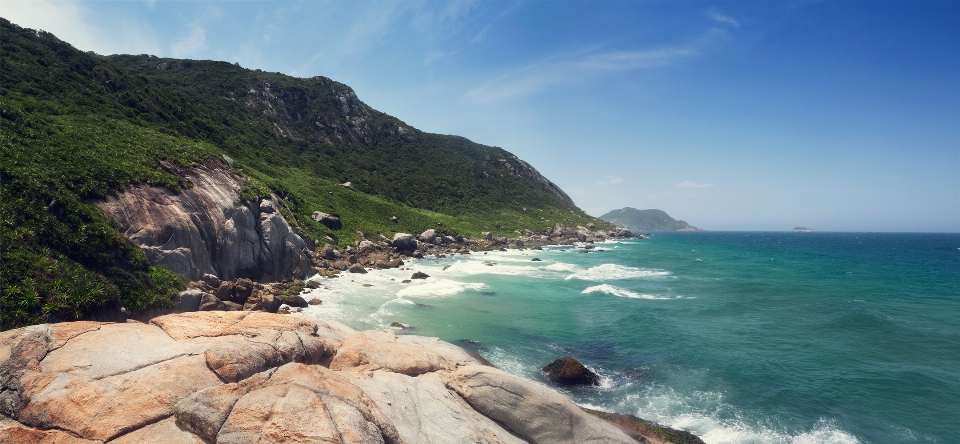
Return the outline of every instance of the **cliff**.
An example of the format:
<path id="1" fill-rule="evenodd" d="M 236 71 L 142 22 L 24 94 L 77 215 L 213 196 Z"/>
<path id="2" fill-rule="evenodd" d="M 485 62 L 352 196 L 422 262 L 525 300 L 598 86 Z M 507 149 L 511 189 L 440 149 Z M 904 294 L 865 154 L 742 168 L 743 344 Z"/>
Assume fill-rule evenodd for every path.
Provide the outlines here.
<path id="1" fill-rule="evenodd" d="M 636 443 L 617 427 L 582 411 L 555 390 L 487 366 L 460 348 L 431 337 L 398 336 L 391 331 L 356 332 L 334 321 L 318 321 L 301 317 L 255 312 L 195 312 L 157 317 L 148 324 L 79 322 L 32 326 L 0 333 L 0 442 L 114 443 L 211 442 L 223 443 L 276 442 L 397 443 Z"/>

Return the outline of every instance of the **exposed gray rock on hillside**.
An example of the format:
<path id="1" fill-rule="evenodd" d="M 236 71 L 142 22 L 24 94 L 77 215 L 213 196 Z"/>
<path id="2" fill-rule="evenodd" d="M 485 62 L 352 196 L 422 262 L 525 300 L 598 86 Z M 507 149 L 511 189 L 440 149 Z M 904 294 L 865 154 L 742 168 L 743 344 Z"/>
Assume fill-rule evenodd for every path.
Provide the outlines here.
<path id="1" fill-rule="evenodd" d="M 302 238 L 295 233 L 283 216 L 283 206 L 278 204 L 276 196 L 257 202 L 243 202 L 240 196 L 243 179 L 233 174 L 221 162 L 215 161 L 193 168 L 181 168 L 165 163 L 164 168 L 194 185 L 176 194 L 164 188 L 142 185 L 131 187 L 117 196 L 93 203 L 120 224 L 120 232 L 144 250 L 151 262 L 194 280 L 200 279 L 204 274 L 212 274 L 225 280 L 243 277 L 264 281 L 288 279 L 292 276 L 303 278 L 311 264 L 311 250 Z"/>

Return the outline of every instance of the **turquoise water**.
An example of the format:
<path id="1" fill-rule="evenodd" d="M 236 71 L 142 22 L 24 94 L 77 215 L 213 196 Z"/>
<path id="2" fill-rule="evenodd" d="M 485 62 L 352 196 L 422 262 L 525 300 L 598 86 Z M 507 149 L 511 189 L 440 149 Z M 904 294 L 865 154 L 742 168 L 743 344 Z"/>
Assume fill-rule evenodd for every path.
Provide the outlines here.
<path id="1" fill-rule="evenodd" d="M 650 239 L 598 244 L 591 252 L 576 248 L 483 253 L 409 262 L 404 270 L 388 270 L 321 280 L 326 287 L 313 292 L 325 302 L 307 310 L 309 315 L 339 320 L 357 329 L 383 328 L 395 321 L 414 326 L 405 332 L 438 337 L 476 351 L 506 371 L 542 381 L 539 369 L 559 356 L 572 355 L 602 375 L 602 387 L 566 391 L 579 405 L 632 414 L 696 433 L 709 443 L 952 443 L 960 430 L 960 234 L 782 233 L 656 233 Z M 430 279 L 401 284 L 415 271 L 425 271 Z"/>

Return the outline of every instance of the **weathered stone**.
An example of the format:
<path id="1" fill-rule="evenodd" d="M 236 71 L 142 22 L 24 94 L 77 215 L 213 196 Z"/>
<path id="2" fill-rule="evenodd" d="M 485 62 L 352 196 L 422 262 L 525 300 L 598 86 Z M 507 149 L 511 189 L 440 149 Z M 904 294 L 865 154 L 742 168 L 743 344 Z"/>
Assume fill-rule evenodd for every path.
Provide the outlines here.
<path id="1" fill-rule="evenodd" d="M 186 290 L 179 293 L 177 295 L 174 299 L 174 309 L 177 313 L 197 311 L 201 303 L 204 293 L 199 290 L 192 289 L 194 290 Z"/>
<path id="2" fill-rule="evenodd" d="M 367 254 L 375 250 L 376 244 L 368 240 L 362 240 L 358 245 L 358 249 L 361 254 Z"/>
<path id="3" fill-rule="evenodd" d="M 332 230 L 338 230 L 342 229 L 342 222 L 340 216 L 337 214 L 328 214 L 320 211 L 316 211 L 312 213 L 311 218 L 316 221 L 323 225 Z"/>
<path id="4" fill-rule="evenodd" d="M 318 298 L 313 298 L 307 303 L 310 305 L 318 305 L 322 304 L 322 300 L 321 300 Z"/>
<path id="5" fill-rule="evenodd" d="M 635 444 L 637 443 L 613 425 L 591 416 L 576 407 L 569 399 L 553 390 L 538 384 L 487 366 L 472 365 L 459 368 L 451 374 L 446 383 L 476 410 L 504 425 L 528 441 L 540 443 L 614 443 Z"/>
<path id="6" fill-rule="evenodd" d="M 201 297 L 200 303 L 198 307 L 198 311 L 222 311 L 227 309 L 225 302 L 215 296 L 208 293 L 204 293 Z"/>
<path id="7" fill-rule="evenodd" d="M 354 263 L 356 264 L 351 265 L 348 270 L 351 273 L 355 273 L 366 274 L 367 272 L 365 268 L 362 265 Z"/>
<path id="8" fill-rule="evenodd" d="M 212 274 L 206 273 L 202 275 L 201 280 L 212 288 L 217 288 L 220 284 L 220 279 L 216 276 Z"/>
<path id="9" fill-rule="evenodd" d="M 542 369 L 547 375 L 547 379 L 557 384 L 564 385 L 599 385 L 600 379 L 598 375 L 585 367 L 577 360 L 571 357 L 564 357 L 556 360 Z"/>
<path id="10" fill-rule="evenodd" d="M 129 239 L 144 250 L 151 263 L 163 266 L 192 280 L 198 280 L 205 274 L 217 275 L 224 280 L 247 277 L 268 281 L 304 275 L 311 266 L 309 250 L 302 238 L 293 231 L 285 219 L 277 212 L 262 212 L 260 203 L 243 202 L 239 195 L 245 179 L 234 174 L 218 160 L 192 168 L 183 168 L 163 161 L 164 169 L 194 185 L 177 193 L 162 187 L 134 184 L 118 195 L 111 195 L 94 204 L 119 224 L 120 230 Z"/>
<path id="11" fill-rule="evenodd" d="M 411 251 L 415 250 L 418 246 L 418 242 L 412 235 L 405 233 L 396 233 L 393 238 L 392 245 L 395 248 L 400 251 Z"/>
<path id="12" fill-rule="evenodd" d="M 216 292 L 216 297 L 222 301 L 231 301 L 233 298 L 233 294 L 235 283 L 230 281 L 223 281 L 217 289 Z"/>
<path id="13" fill-rule="evenodd" d="M 330 244 L 325 244 L 321 250 L 319 256 L 324 259 L 331 260 L 335 260 L 337 257 L 336 251 Z"/>
<path id="14" fill-rule="evenodd" d="M 204 440 L 185 428 L 178 425 L 175 417 L 171 417 L 158 422 L 133 431 L 111 441 L 110 444 L 167 444 L 171 443 L 188 444 L 205 444 Z"/>
<path id="15" fill-rule="evenodd" d="M 278 366 L 284 362 L 283 357 L 275 348 L 270 345 L 251 341 L 236 340 L 220 342 L 204 351 L 204 355 L 208 367 L 224 380 L 228 382 L 236 382 L 272 367 Z"/>
<path id="16" fill-rule="evenodd" d="M 450 361 L 431 347 L 427 347 L 421 344 L 409 343 L 398 338 L 395 332 L 391 330 L 369 331 L 345 338 L 343 344 L 331 361 L 330 368 L 334 370 L 351 369 L 356 371 L 377 370 L 381 369 L 413 376 L 443 369 L 449 369 L 455 367 L 457 361 Z M 467 355 L 463 354 L 454 358 L 466 363 L 476 362 Z"/>
<path id="17" fill-rule="evenodd" d="M 276 313 L 281 303 L 273 294 L 265 291 L 258 291 L 248 298 L 243 307 L 243 310 L 248 311 L 262 311 L 272 313 Z"/>
<path id="18" fill-rule="evenodd" d="M 435 229 L 427 229 L 418 236 L 418 241 L 428 243 L 433 243 L 437 236 Z"/>
<path id="19" fill-rule="evenodd" d="M 411 277 L 411 279 L 426 279 L 430 277 L 430 276 L 425 273 L 419 271 L 414 273 Z"/>
<path id="20" fill-rule="evenodd" d="M 439 444 L 456 443 L 489 443 L 518 444 L 526 442 L 475 410 L 461 398 L 446 388 L 443 381 L 435 374 L 426 374 L 415 377 L 380 371 L 367 373 L 348 373 L 352 383 L 360 388 L 373 399 L 387 417 L 391 419 L 403 441 L 407 443 Z"/>
<path id="21" fill-rule="evenodd" d="M 203 389 L 180 401 L 175 406 L 175 416 L 177 424 L 211 442 L 216 442 L 217 435 L 237 401 L 251 390 L 261 387 L 273 373 L 272 369 L 235 383 L 231 383 L 215 387 Z"/>

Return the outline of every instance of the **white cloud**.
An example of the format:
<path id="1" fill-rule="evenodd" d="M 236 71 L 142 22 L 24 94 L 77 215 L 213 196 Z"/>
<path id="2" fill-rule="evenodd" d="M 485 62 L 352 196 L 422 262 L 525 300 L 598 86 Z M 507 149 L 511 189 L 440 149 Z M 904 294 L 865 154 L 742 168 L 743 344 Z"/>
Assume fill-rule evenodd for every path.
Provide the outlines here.
<path id="1" fill-rule="evenodd" d="M 607 180 L 598 182 L 596 183 L 599 185 L 615 184 L 622 183 L 623 179 L 623 178 L 615 176 L 607 176 Z"/>
<path id="2" fill-rule="evenodd" d="M 706 188 L 713 187 L 715 184 L 709 183 L 697 182 L 686 180 L 676 184 L 676 187 L 683 188 Z"/>
<path id="3" fill-rule="evenodd" d="M 178 40 L 171 45 L 171 51 L 174 57 L 179 58 L 185 58 L 198 55 L 199 52 L 207 48 L 206 31 L 199 23 L 195 22 L 190 24 L 187 32 Z"/>
<path id="4" fill-rule="evenodd" d="M 740 25 L 739 21 L 729 16 L 725 15 L 721 13 L 715 9 L 711 9 L 708 14 L 714 20 L 719 23 L 729 25 L 735 27 L 739 27 Z"/>
<path id="5" fill-rule="evenodd" d="M 94 51 L 101 54 L 127 53 L 132 54 L 149 53 L 154 54 L 158 53 L 159 46 L 149 31 L 149 26 L 134 19 L 116 20 L 112 17 L 111 21 L 124 23 L 124 26 L 98 27 L 93 23 L 96 17 L 87 10 L 82 3 L 46 0 L 20 1 L 16 0 L 3 0 L 2 16 L 19 26 L 47 31 L 83 51 Z"/>

